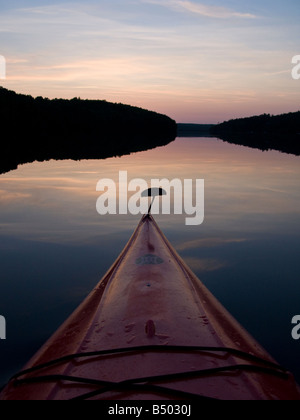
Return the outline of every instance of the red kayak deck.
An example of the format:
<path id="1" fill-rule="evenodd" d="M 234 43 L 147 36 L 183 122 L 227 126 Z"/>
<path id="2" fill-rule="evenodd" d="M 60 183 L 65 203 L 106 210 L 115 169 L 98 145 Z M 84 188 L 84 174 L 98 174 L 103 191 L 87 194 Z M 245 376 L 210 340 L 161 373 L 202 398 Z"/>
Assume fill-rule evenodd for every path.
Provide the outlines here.
<path id="1" fill-rule="evenodd" d="M 181 259 L 160 230 L 152 216 L 143 217 L 124 250 L 112 267 L 83 303 L 33 358 L 19 375 L 15 376 L 1 394 L 1 399 L 23 400 L 114 399 L 130 399 L 137 400 L 201 398 L 228 400 L 245 400 L 274 399 L 289 400 L 300 399 L 299 389 L 291 374 L 280 367 L 234 319 L 212 295 Z"/>

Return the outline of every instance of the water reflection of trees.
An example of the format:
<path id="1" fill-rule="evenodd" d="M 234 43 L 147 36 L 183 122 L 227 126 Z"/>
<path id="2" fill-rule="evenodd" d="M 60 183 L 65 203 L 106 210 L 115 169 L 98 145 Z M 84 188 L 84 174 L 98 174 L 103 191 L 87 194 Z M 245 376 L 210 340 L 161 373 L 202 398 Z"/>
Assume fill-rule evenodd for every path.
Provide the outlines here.
<path id="1" fill-rule="evenodd" d="M 2 134 L 0 161 L 0 173 L 15 169 L 18 164 L 30 162 L 37 160 L 42 161 L 52 159 L 100 159 L 114 156 L 118 156 L 166 144 L 175 139 L 177 127 L 175 122 L 166 116 L 127 105 L 111 103 L 104 101 L 74 99 L 70 100 L 57 99 L 51 100 L 39 97 L 35 98 L 25 95 L 20 95 L 0 87 L 1 130 Z"/>
<path id="2" fill-rule="evenodd" d="M 246 118 L 232 120 L 216 125 L 211 128 L 211 133 L 222 139 L 231 143 L 239 144 L 264 150 L 268 150 L 272 149 L 281 151 L 287 153 L 291 153 L 296 155 L 300 155 L 300 112 L 295 112 L 276 116 L 272 116 L 268 114 Z"/>

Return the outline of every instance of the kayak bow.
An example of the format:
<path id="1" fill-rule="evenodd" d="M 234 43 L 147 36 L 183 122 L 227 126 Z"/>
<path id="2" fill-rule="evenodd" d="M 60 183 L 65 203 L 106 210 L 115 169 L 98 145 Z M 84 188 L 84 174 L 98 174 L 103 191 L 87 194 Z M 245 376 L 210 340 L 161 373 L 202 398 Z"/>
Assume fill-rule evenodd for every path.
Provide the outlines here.
<path id="1" fill-rule="evenodd" d="M 1 394 L 1 399 L 50 400 L 81 399 L 193 399 L 300 399 L 299 389 L 291 374 L 276 363 L 219 303 L 186 265 L 168 241 L 150 214 L 143 217 L 125 248 L 111 268 L 87 298 L 19 374 L 15 375 Z"/>

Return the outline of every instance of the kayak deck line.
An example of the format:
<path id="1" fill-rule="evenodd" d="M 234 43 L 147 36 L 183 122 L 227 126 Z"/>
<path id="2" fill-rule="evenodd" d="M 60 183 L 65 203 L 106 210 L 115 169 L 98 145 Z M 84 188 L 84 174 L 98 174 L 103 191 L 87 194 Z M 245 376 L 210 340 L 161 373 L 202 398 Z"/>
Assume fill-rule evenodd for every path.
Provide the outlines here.
<path id="1" fill-rule="evenodd" d="M 31 379 L 37 380 L 41 377 L 36 377 L 28 379 L 18 379 L 22 376 L 59 364 L 68 362 L 71 360 L 82 358 L 90 358 L 98 356 L 106 356 L 129 353 L 163 352 L 172 353 L 190 353 L 192 352 L 196 353 L 207 352 L 225 353 L 232 354 L 246 360 L 262 364 L 270 371 L 273 369 L 274 375 L 279 374 L 277 375 L 288 377 L 288 370 L 279 365 L 264 359 L 236 349 L 217 347 L 209 347 L 177 346 L 162 346 L 164 345 L 155 346 L 151 345 L 149 346 L 131 347 L 120 349 L 103 350 L 92 352 L 84 352 L 66 356 L 22 371 L 14 375 L 11 379 L 15 381 L 15 386 L 31 381 Z M 223 356 L 224 360 L 227 356 L 226 354 Z"/>
<path id="2" fill-rule="evenodd" d="M 73 398 L 76 399 L 86 399 L 90 398 L 113 391 L 118 391 L 122 390 L 128 392 L 134 389 L 140 392 L 149 392 L 150 386 L 152 392 L 164 394 L 186 396 L 198 398 L 200 395 L 177 390 L 156 385 L 157 383 L 190 379 L 195 378 L 200 378 L 217 375 L 222 373 L 227 374 L 240 371 L 260 373 L 264 374 L 277 376 L 284 379 L 288 379 L 290 375 L 272 369 L 255 365 L 243 364 L 196 371 L 182 372 L 165 375 L 138 378 L 132 379 L 117 383 L 106 381 L 87 378 L 62 375 L 48 375 L 20 380 L 16 381 L 14 386 L 34 384 L 41 384 L 47 382 L 54 382 L 61 381 L 70 382 L 73 384 L 83 384 L 97 386 L 98 389 Z M 201 395 L 202 398 L 212 399 L 213 398 Z"/>
<path id="3" fill-rule="evenodd" d="M 15 375 L 0 395 L 0 399 L 170 399 L 300 399 L 300 391 L 290 372 L 277 364 L 274 360 L 240 325 L 215 298 L 188 267 L 168 241 L 151 215 L 147 214 L 141 220 L 119 257 L 86 299 L 25 367 L 23 371 Z"/>
<path id="4" fill-rule="evenodd" d="M 98 389 L 74 398 L 77 399 L 86 399 L 105 394 L 113 390 L 124 391 L 137 390 L 140 392 L 154 392 L 158 394 L 182 397 L 192 399 L 199 399 L 200 395 L 176 390 L 156 385 L 151 382 L 159 383 L 174 380 L 205 377 L 226 373 L 239 371 L 253 372 L 277 376 L 284 379 L 289 379 L 289 373 L 283 367 L 268 361 L 235 349 L 225 348 L 197 347 L 175 346 L 144 346 L 138 347 L 111 350 L 88 353 L 69 355 L 65 357 L 18 373 L 12 378 L 15 387 L 23 385 L 38 384 L 61 381 L 97 386 Z M 130 353 L 163 352 L 171 352 L 182 353 L 195 352 L 199 353 L 204 352 L 210 352 L 225 353 L 222 358 L 226 359 L 226 353 L 231 353 L 241 358 L 257 363 L 256 365 L 244 364 L 235 365 L 197 371 L 181 372 L 165 375 L 149 377 L 137 378 L 117 383 L 106 381 L 80 377 L 75 377 L 63 375 L 46 375 L 38 376 L 22 379 L 21 376 L 41 370 L 54 365 L 70 361 L 75 359 L 99 356 L 108 356 L 114 354 Z M 212 399 L 212 398 L 201 395 L 202 399 Z"/>

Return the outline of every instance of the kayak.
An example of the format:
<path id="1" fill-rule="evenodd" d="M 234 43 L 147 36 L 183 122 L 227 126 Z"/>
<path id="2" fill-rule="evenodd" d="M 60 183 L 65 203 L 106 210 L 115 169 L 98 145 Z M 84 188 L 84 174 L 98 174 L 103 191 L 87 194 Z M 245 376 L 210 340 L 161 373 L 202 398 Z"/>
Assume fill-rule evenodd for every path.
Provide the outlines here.
<path id="1" fill-rule="evenodd" d="M 214 297 L 195 275 L 180 257 L 161 231 L 151 214 L 143 216 L 131 238 L 119 257 L 88 297 L 30 361 L 21 372 L 15 375 L 1 393 L 2 400 L 155 400 L 215 399 L 220 400 L 300 400 L 300 390 L 291 373 L 278 364 L 240 325 Z"/>

